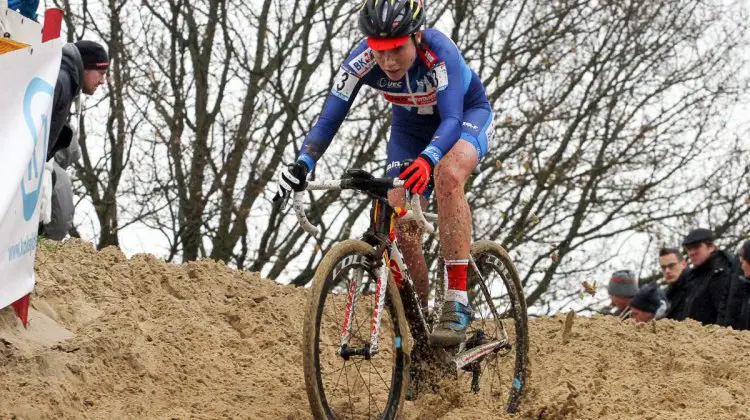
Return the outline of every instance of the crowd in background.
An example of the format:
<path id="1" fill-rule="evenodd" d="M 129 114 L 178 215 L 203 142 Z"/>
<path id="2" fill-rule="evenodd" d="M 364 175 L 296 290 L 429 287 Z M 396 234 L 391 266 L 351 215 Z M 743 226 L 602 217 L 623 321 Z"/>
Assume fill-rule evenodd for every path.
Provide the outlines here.
<path id="1" fill-rule="evenodd" d="M 658 258 L 663 280 L 640 285 L 634 271 L 622 270 L 614 273 L 607 286 L 612 304 L 601 312 L 638 322 L 647 322 L 654 319 L 666 318 L 676 320 L 693 319 L 704 324 L 713 324 L 740 329 L 750 329 L 750 240 L 744 242 L 736 255 L 717 248 L 712 230 L 699 228 L 688 233 L 682 242 L 684 253 L 676 248 L 661 248 Z"/>

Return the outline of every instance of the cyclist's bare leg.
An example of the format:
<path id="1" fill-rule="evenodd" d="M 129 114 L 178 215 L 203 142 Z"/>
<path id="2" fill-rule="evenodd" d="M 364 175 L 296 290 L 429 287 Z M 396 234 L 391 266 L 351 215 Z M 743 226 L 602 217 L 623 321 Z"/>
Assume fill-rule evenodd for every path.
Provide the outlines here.
<path id="1" fill-rule="evenodd" d="M 423 308 L 427 308 L 428 302 L 429 286 L 427 268 L 422 247 L 422 230 L 415 221 L 403 221 L 399 220 L 397 223 L 397 240 L 405 262 L 409 270 L 410 275 L 413 280 Z M 389 190 L 388 196 L 389 204 L 393 207 L 405 207 L 405 193 L 403 188 Z M 426 209 L 426 201 L 422 200 L 422 208 Z"/>
<path id="2" fill-rule="evenodd" d="M 464 186 L 478 161 L 478 153 L 472 144 L 461 138 L 440 161 L 435 169 L 435 190 L 438 206 L 441 252 L 445 260 L 448 279 L 448 289 L 446 293 L 446 301 L 438 324 L 431 333 L 431 342 L 436 345 L 445 346 L 456 346 L 466 339 L 465 332 L 471 321 L 471 309 L 468 301 L 467 282 L 471 235 L 471 212 L 464 194 Z"/>
<path id="3" fill-rule="evenodd" d="M 439 162 L 435 170 L 435 191 L 437 200 L 440 235 L 441 253 L 446 260 L 453 260 L 468 259 L 470 251 L 471 233 L 471 212 L 464 193 L 464 186 L 478 162 L 478 154 L 474 146 L 461 138 Z"/>

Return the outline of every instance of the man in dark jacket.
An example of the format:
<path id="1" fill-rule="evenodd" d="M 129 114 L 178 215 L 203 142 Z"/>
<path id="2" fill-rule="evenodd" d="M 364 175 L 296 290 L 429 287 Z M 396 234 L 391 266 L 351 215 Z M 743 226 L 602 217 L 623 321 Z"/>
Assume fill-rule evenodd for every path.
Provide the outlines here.
<path id="1" fill-rule="evenodd" d="M 665 292 L 667 300 L 669 304 L 665 316 L 670 319 L 679 320 L 684 320 L 684 308 L 688 290 L 686 273 L 688 272 L 687 264 L 679 250 L 672 248 L 664 248 L 659 251 L 659 263 L 664 277 L 664 281 L 666 285 Z"/>
<path id="2" fill-rule="evenodd" d="M 689 290 L 688 279 L 688 273 L 693 269 L 689 268 L 684 270 L 674 283 L 670 284 L 665 290 L 666 297 L 669 304 L 666 314 L 666 318 L 680 321 L 686 318 L 685 304 Z"/>
<path id="3" fill-rule="evenodd" d="M 708 229 L 699 228 L 692 231 L 685 237 L 683 244 L 693 265 L 686 273 L 687 289 L 684 306 L 678 315 L 681 319 L 690 318 L 705 324 L 723 324 L 727 295 L 733 272 L 732 265 L 732 257 L 725 252 L 718 249 L 714 243 L 714 234 Z"/>
<path id="4" fill-rule="evenodd" d="M 672 285 L 678 280 L 682 273 L 687 267 L 687 263 L 678 249 L 672 248 L 662 248 L 659 252 L 659 264 L 663 275 L 664 283 L 667 285 Z"/>
<path id="5" fill-rule="evenodd" d="M 88 95 L 93 95 L 99 86 L 104 84 L 107 70 L 109 66 L 109 58 L 105 49 L 98 43 L 84 40 L 73 44 L 66 44 L 63 48 L 60 68 L 54 92 L 47 149 L 47 161 L 44 166 L 44 172 L 39 203 L 40 219 L 40 232 L 44 233 L 44 225 L 52 224 L 53 200 L 53 192 L 56 182 L 56 173 L 52 159 L 56 153 L 69 147 L 72 141 L 74 133 L 72 128 L 69 124 L 71 106 L 81 92 Z M 55 224 L 61 226 L 61 220 L 57 220 Z M 72 199 L 72 189 L 69 194 Z M 67 190 L 63 192 L 67 195 Z"/>
<path id="6" fill-rule="evenodd" d="M 724 325 L 733 327 L 734 329 L 743 330 L 750 329 L 750 240 L 744 242 L 739 252 L 739 258 L 741 269 L 733 276 L 728 296 L 724 320 Z"/>
<path id="7" fill-rule="evenodd" d="M 70 144 L 73 134 L 72 130 L 69 125 L 70 109 L 73 103 L 81 92 L 88 95 L 93 95 L 98 87 L 104 84 L 107 70 L 109 66 L 109 58 L 107 52 L 99 43 L 84 40 L 73 44 L 66 44 L 63 49 L 60 69 L 55 87 L 47 153 L 47 160 L 52 159 L 56 152 L 65 148 Z"/>

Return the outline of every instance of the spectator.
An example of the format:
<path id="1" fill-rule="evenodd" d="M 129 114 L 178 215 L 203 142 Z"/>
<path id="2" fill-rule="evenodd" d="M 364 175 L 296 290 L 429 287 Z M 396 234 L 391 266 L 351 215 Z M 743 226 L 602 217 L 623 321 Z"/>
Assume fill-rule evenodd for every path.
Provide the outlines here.
<path id="1" fill-rule="evenodd" d="M 73 132 L 69 124 L 70 109 L 72 104 L 81 92 L 87 95 L 93 95 L 99 86 L 104 84 L 107 70 L 109 66 L 109 57 L 103 46 L 96 42 L 83 40 L 73 44 L 66 44 L 63 48 L 61 64 L 55 88 L 50 126 L 47 160 L 52 159 L 56 152 L 69 146 L 72 140 Z"/>
<path id="2" fill-rule="evenodd" d="M 659 251 L 659 263 L 664 277 L 664 281 L 666 285 L 665 293 L 668 304 L 667 310 L 665 314 L 667 318 L 678 320 L 684 320 L 684 309 L 688 291 L 688 281 L 685 274 L 688 272 L 687 267 L 687 262 L 683 257 L 679 250 L 672 248 L 664 248 Z"/>
<path id="3" fill-rule="evenodd" d="M 72 189 L 65 185 L 59 189 L 55 186 L 57 177 L 62 171 L 56 170 L 52 159 L 56 153 L 69 147 L 73 139 L 74 133 L 69 123 L 70 111 L 71 106 L 81 92 L 88 95 L 93 95 L 99 86 L 104 83 L 107 70 L 109 66 L 109 58 L 105 48 L 96 42 L 83 40 L 73 44 L 67 44 L 63 47 L 61 63 L 54 92 L 48 139 L 47 156 L 41 189 L 42 193 L 39 200 L 40 222 L 40 232 L 44 232 L 45 226 L 52 226 L 53 191 L 57 190 L 55 194 L 58 199 L 58 216 L 60 203 L 59 199 L 69 195 L 72 204 Z M 69 216 L 72 223 L 72 208 Z"/>
<path id="4" fill-rule="evenodd" d="M 676 248 L 662 248 L 659 252 L 659 263 L 663 274 L 664 282 L 668 285 L 675 284 L 687 266 L 687 262 Z"/>
<path id="5" fill-rule="evenodd" d="M 733 327 L 734 329 L 745 330 L 750 329 L 750 240 L 743 243 L 739 251 L 740 271 L 732 278 L 726 308 L 726 312 L 724 320 L 724 325 Z"/>
<path id="6" fill-rule="evenodd" d="M 687 249 L 688 257 L 694 266 L 685 273 L 687 288 L 684 305 L 674 319 L 681 319 L 690 318 L 705 324 L 723 324 L 727 294 L 732 274 L 732 257 L 725 252 L 718 249 L 714 243 L 714 235 L 710 229 L 697 228 L 691 231 L 683 241 L 683 246 Z"/>
<path id="7" fill-rule="evenodd" d="M 651 321 L 653 319 L 659 319 L 663 318 L 667 308 L 667 302 L 663 291 L 652 282 L 640 288 L 630 302 L 631 318 L 638 323 Z"/>
<path id="8" fill-rule="evenodd" d="M 608 286 L 608 292 L 611 299 L 611 309 L 607 312 L 616 316 L 624 316 L 630 303 L 631 299 L 635 296 L 638 291 L 638 282 L 634 272 L 629 270 L 622 270 L 614 272 Z"/>

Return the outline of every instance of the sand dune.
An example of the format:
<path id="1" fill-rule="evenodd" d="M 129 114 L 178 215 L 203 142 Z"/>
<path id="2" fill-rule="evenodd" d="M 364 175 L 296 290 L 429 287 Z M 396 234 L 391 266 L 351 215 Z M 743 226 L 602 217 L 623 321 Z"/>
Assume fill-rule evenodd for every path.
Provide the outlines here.
<path id="1" fill-rule="evenodd" d="M 128 259 L 114 247 L 96 253 L 91 244 L 73 240 L 57 245 L 46 242 L 37 250 L 37 282 L 29 330 L 22 331 L 9 308 L 0 312 L 0 418 L 251 418 L 286 419 L 309 418 L 300 351 L 301 329 L 309 291 L 275 284 L 252 273 L 237 272 L 211 260 L 172 266 L 145 254 Z M 750 419 L 750 368 L 745 360 L 750 351 L 750 333 L 683 322 L 661 321 L 647 325 L 622 324 L 612 317 L 576 318 L 568 344 L 561 344 L 562 316 L 531 320 L 531 381 L 518 418 L 549 419 L 683 418 Z M 507 418 L 501 414 L 483 409 L 470 393 L 444 395 L 425 394 L 416 402 L 406 402 L 404 418 Z"/>

